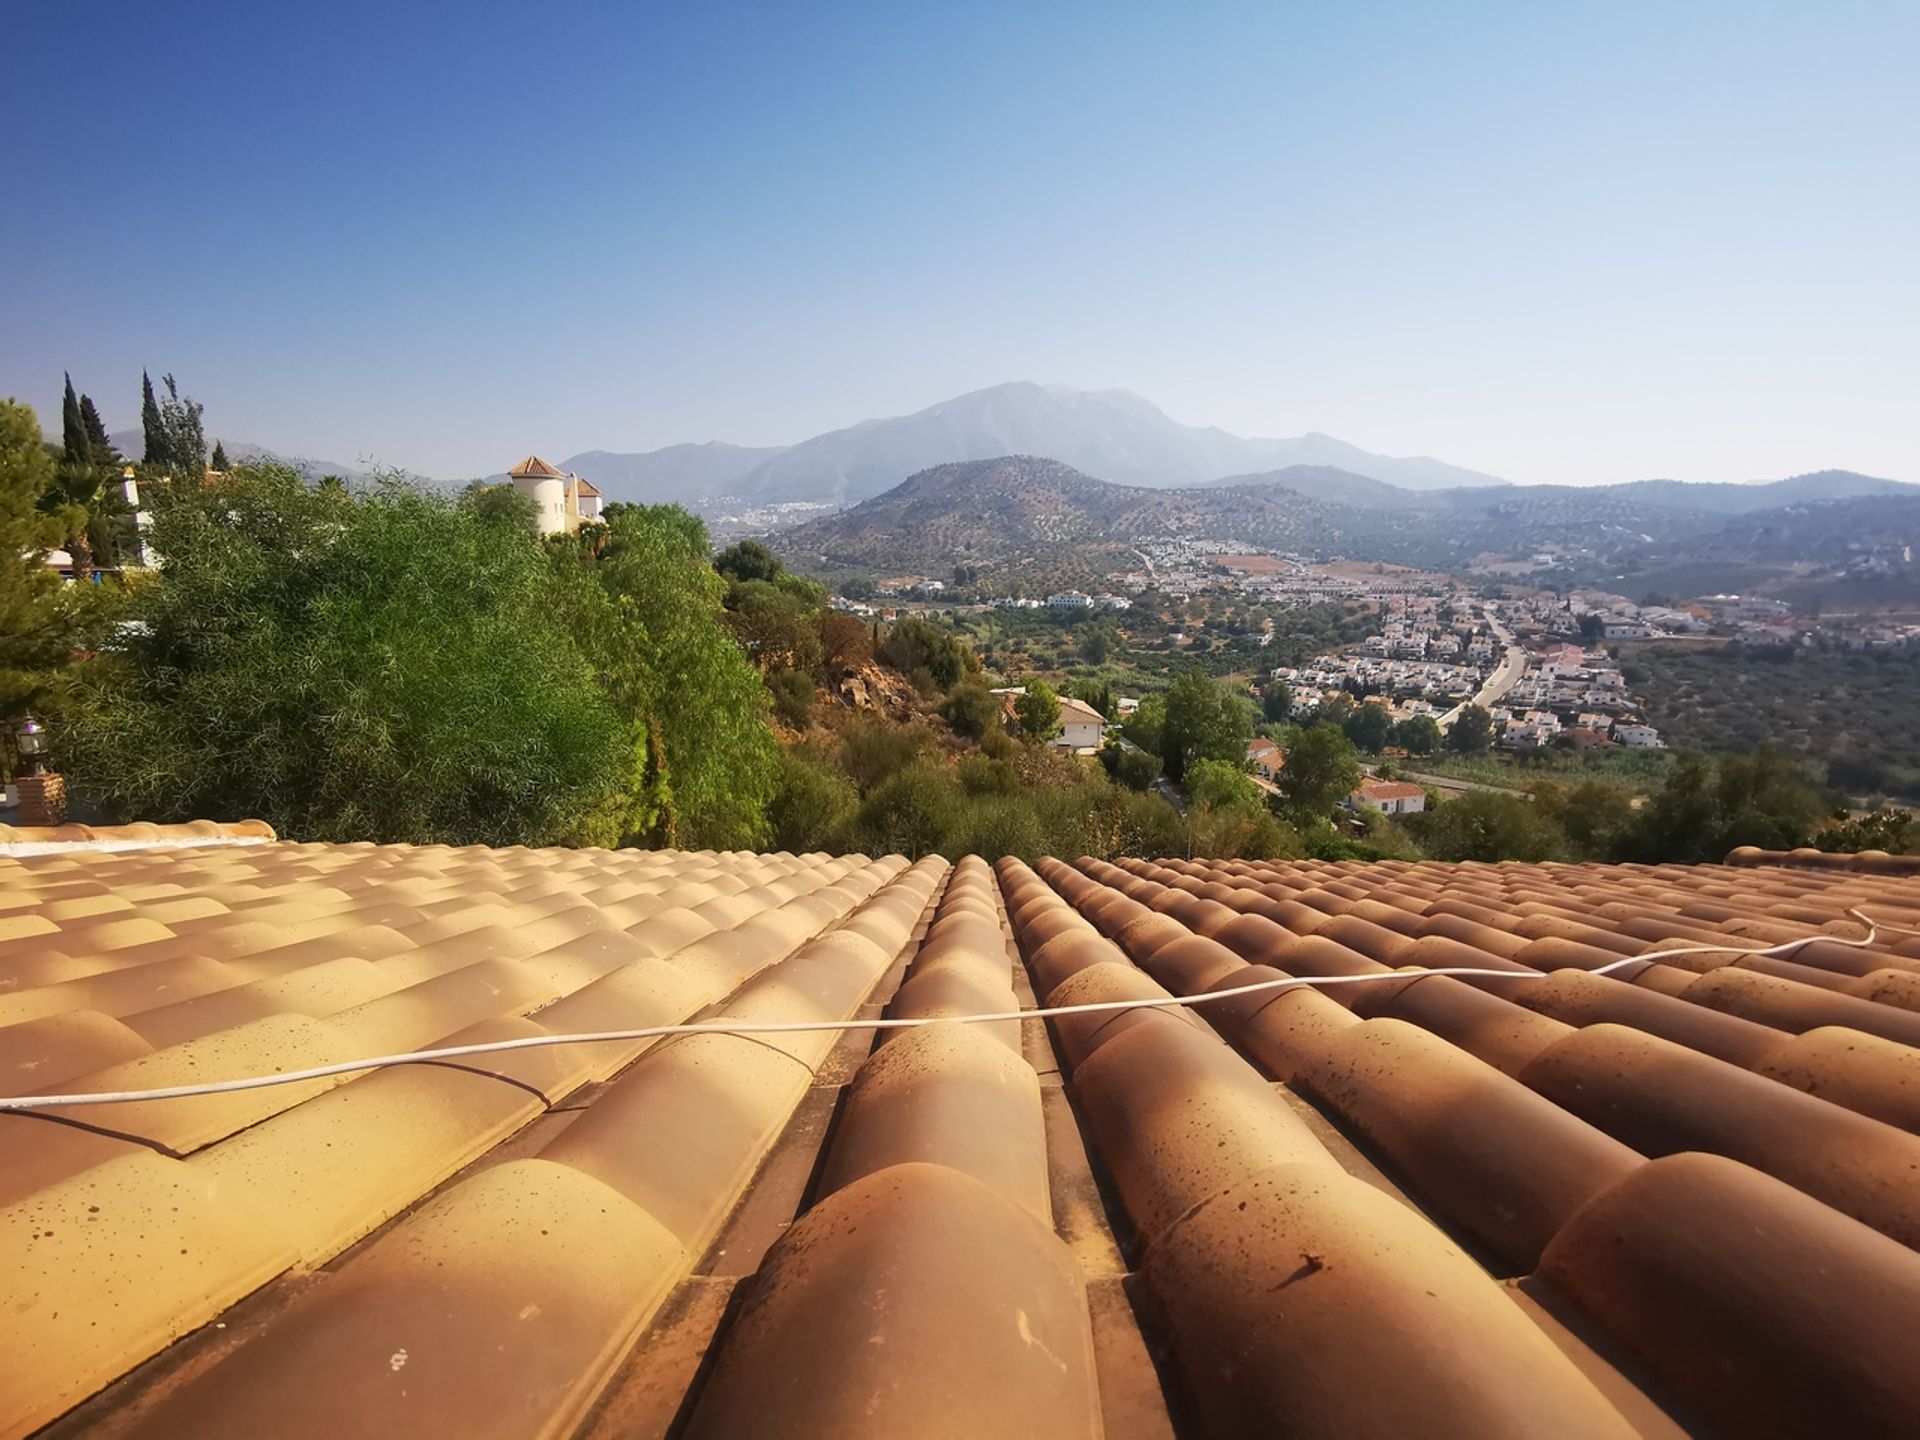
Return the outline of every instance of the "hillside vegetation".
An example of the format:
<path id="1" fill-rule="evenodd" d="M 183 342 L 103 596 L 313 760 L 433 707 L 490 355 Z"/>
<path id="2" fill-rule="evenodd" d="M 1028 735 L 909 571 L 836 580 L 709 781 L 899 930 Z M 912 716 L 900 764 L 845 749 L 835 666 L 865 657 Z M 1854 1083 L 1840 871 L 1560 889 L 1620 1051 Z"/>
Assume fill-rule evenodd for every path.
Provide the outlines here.
<path id="1" fill-rule="evenodd" d="M 1910 651 L 1863 651 L 1733 645 L 1718 649 L 1687 649 L 1667 646 L 1623 647 L 1623 667 L 1636 690 L 1643 692 L 1649 717 L 1677 748 L 1742 753 L 1768 740 L 1823 767 L 1831 783 L 1855 793 L 1920 798 L 1920 655 Z"/>
<path id="2" fill-rule="evenodd" d="M 1920 595 L 1920 491 L 1890 482 L 1829 480 L 1813 490 L 1839 498 L 1806 499 L 1807 486 L 1697 487 L 1664 482 L 1598 487 L 1498 487 L 1411 493 L 1328 469 L 1294 470 L 1190 489 L 1148 489 L 1100 481 L 1056 460 L 1017 455 L 932 467 L 862 504 L 783 532 L 772 543 L 800 568 L 943 574 L 957 563 L 1041 580 L 1068 571 L 1108 572 L 1137 565 L 1131 551 L 1141 543 L 1179 538 L 1208 540 L 1325 558 L 1342 556 L 1460 573 L 1487 554 L 1528 558 L 1536 583 L 1623 583 L 1633 575 L 1685 564 L 1770 582 L 1805 583 L 1811 571 L 1844 576 L 1864 561 L 1893 593 Z M 1736 498 L 1757 507 L 1733 512 Z"/>

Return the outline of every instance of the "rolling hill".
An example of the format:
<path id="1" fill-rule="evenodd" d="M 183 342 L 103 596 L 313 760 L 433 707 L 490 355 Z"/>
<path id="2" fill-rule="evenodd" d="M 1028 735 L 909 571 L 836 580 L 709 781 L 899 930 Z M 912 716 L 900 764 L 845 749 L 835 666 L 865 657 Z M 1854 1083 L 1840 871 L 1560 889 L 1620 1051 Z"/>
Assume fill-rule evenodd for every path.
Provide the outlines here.
<path id="1" fill-rule="evenodd" d="M 1690 554 L 1766 570 L 1805 564 L 1841 569 L 1878 555 L 1916 581 L 1908 547 L 1920 544 L 1920 486 L 1813 500 L 1796 499 L 1808 486 L 1675 487 L 1669 482 L 1599 487 L 1490 487 L 1427 493 L 1399 491 L 1344 472 L 1310 468 L 1239 478 L 1239 482 L 1171 490 L 1112 484 L 1048 458 L 1009 456 L 928 468 L 873 499 L 774 536 L 774 547 L 799 567 L 941 574 L 958 563 L 1040 577 L 1061 566 L 1132 569 L 1131 549 L 1145 541 L 1182 538 L 1250 545 L 1312 557 L 1382 561 L 1462 573 L 1491 556 L 1515 558 L 1540 578 L 1590 584 L 1672 565 Z M 1757 509 L 1728 513 L 1726 489 L 1759 499 Z M 1853 480 L 1823 480 L 1814 490 L 1852 488 Z M 1705 491 L 1706 505 L 1684 503 L 1695 488 Z"/>

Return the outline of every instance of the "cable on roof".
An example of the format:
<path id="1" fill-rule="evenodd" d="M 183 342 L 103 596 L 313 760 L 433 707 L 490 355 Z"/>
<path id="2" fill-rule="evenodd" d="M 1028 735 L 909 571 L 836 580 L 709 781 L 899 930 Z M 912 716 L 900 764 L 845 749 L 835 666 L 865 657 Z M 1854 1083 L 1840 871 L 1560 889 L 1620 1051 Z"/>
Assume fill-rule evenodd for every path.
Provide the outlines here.
<path id="1" fill-rule="evenodd" d="M 1189 1007 L 1250 994 L 1294 988 L 1409 981 L 1432 976 L 1526 981 L 1547 978 L 1551 972 L 1469 967 L 1406 968 L 1358 975 L 1285 977 L 1193 995 L 1152 997 L 969 1015 L 801 1021 L 725 1021 L 691 1022 L 612 1031 L 539 1036 L 414 1051 L 238 1079 L 148 1089 L 0 1098 L 0 1113 L 238 1093 L 406 1064 L 427 1063 L 551 1046 L 625 1041 L 707 1034 L 738 1036 L 907 1029 L 936 1024 L 983 1024 L 1151 1008 Z M 1623 958 L 1581 973 L 1599 976 L 1681 955 L 1730 953 L 1755 957 L 1782 957 L 1819 941 L 1860 949 L 1875 944 L 1880 928 L 1858 908 L 1844 912 L 1866 926 L 1868 934 L 1858 939 L 1815 934 L 1761 949 L 1693 944 Z"/>

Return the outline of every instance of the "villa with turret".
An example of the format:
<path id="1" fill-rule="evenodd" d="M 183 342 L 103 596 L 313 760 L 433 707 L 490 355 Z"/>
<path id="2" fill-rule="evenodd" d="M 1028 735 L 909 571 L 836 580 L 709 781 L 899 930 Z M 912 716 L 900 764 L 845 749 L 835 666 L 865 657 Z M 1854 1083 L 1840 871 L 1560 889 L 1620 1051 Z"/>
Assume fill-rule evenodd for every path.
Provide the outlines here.
<path id="1" fill-rule="evenodd" d="M 530 455 L 507 473 L 515 489 L 533 500 L 538 508 L 538 518 L 542 534 L 575 533 L 583 522 L 598 521 L 601 513 L 602 493 L 584 478 L 561 470 L 538 456 Z"/>

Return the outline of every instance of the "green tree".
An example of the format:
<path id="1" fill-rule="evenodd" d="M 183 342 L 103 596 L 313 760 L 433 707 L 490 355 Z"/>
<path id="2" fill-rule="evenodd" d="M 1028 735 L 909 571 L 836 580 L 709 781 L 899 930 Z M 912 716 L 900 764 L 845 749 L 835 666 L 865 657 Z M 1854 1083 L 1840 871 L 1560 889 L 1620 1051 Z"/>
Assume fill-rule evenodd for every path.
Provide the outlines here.
<path id="1" fill-rule="evenodd" d="M 762 579 L 736 580 L 728 592 L 728 622 L 757 664 L 764 669 L 814 670 L 821 662 L 820 628 L 814 611 L 798 596 L 776 584 Z"/>
<path id="2" fill-rule="evenodd" d="M 532 537 L 538 534 L 540 526 L 538 502 L 508 483 L 492 484 L 477 480 L 468 485 L 462 496 L 462 506 L 484 523 L 504 525 Z"/>
<path id="3" fill-rule="evenodd" d="M 226 473 L 230 468 L 229 461 L 222 442 L 216 441 L 209 464 L 211 469 L 219 473 Z"/>
<path id="4" fill-rule="evenodd" d="M 48 700 L 73 654 L 76 616 L 58 576 L 45 565 L 46 554 L 59 538 L 56 524 L 39 506 L 52 479 L 53 463 L 42 441 L 38 419 L 29 407 L 10 399 L 0 403 L 0 725 L 10 732 L 15 723 Z"/>
<path id="5" fill-rule="evenodd" d="M 1397 723 L 1393 729 L 1392 742 L 1405 749 L 1412 755 L 1427 755 L 1440 748 L 1443 738 L 1436 721 L 1430 715 L 1413 715 Z"/>
<path id="6" fill-rule="evenodd" d="M 421 843 L 543 844 L 607 836 L 600 817 L 620 798 L 628 745 L 617 716 L 570 636 L 552 571 L 529 540 L 476 519 L 449 501 L 395 486 L 361 498 L 315 490 L 284 467 L 252 467 L 213 487 L 178 486 L 157 501 L 152 539 L 164 565 L 130 594 L 114 648 L 84 670 L 73 708 L 59 732 L 63 762 L 88 795 L 121 815 L 159 821 L 260 816 L 290 838 Z"/>
<path id="7" fill-rule="evenodd" d="M 1120 636 L 1115 626 L 1105 620 L 1082 627 L 1079 638 L 1079 651 L 1083 660 L 1090 665 L 1104 665 L 1111 657 L 1119 646 Z"/>
<path id="8" fill-rule="evenodd" d="M 1018 697 L 1015 703 L 1015 713 L 1023 736 L 1030 741 L 1044 741 L 1059 733 L 1061 726 L 1061 710 L 1058 695 L 1044 680 L 1034 679 L 1026 684 L 1024 694 Z"/>
<path id="9" fill-rule="evenodd" d="M 627 787 L 631 802 L 620 823 L 623 838 L 636 843 L 712 848 L 752 848 L 764 839 L 766 808 L 776 786 L 777 745 L 766 723 L 769 693 L 726 626 L 722 603 L 728 587 L 709 563 L 705 525 L 677 505 L 610 507 L 606 536 L 591 555 L 550 541 L 548 549 L 555 574 L 595 583 L 569 586 L 574 605 L 566 617 L 630 731 L 630 753 L 642 768 L 641 782 Z"/>
<path id="10" fill-rule="evenodd" d="M 64 376 L 62 448 L 64 460 L 91 463 L 92 453 L 78 396 L 69 373 Z"/>
<path id="11" fill-rule="evenodd" d="M 124 462 L 117 449 L 112 444 L 99 413 L 90 396 L 83 394 L 79 397 L 83 424 L 96 464 L 110 470 L 118 470 Z"/>
<path id="12" fill-rule="evenodd" d="M 1343 732 L 1330 722 L 1323 721 L 1297 732 L 1286 749 L 1285 763 L 1275 783 L 1279 793 L 1279 808 L 1283 816 L 1300 829 L 1327 818 L 1359 785 L 1362 772 L 1356 751 Z"/>
<path id="13" fill-rule="evenodd" d="M 130 511 L 113 467 L 116 456 L 104 433 L 93 435 L 100 422 L 89 398 L 77 394 L 68 375 L 63 400 L 63 441 L 61 453 L 39 505 L 58 525 L 61 543 L 70 555 L 76 577 L 89 577 L 97 565 L 113 567 L 132 535 Z"/>
<path id="14" fill-rule="evenodd" d="M 143 369 L 141 414 L 144 446 L 144 464 L 157 471 L 166 467 L 170 444 L 150 376 Z"/>
<path id="15" fill-rule="evenodd" d="M 1549 780 L 1538 781 L 1532 787 L 1534 804 L 1556 822 L 1566 837 L 1572 859 L 1603 860 L 1612 857 L 1633 825 L 1635 816 L 1630 795 L 1623 787 L 1591 779 L 1564 786 Z"/>
<path id="16" fill-rule="evenodd" d="M 1480 753 L 1490 749 L 1493 739 L 1493 723 L 1491 715 L 1485 708 L 1477 705 L 1468 705 L 1463 708 L 1446 734 L 1447 748 L 1462 754 Z"/>
<path id="17" fill-rule="evenodd" d="M 992 728 L 1000 724 L 1003 711 L 999 697 L 992 695 L 983 682 L 977 681 L 956 686 L 940 707 L 939 713 L 955 733 L 969 739 L 978 740 Z"/>
<path id="18" fill-rule="evenodd" d="M 163 375 L 164 398 L 159 398 L 155 410 L 157 431 L 150 429 L 147 436 L 147 464 L 180 479 L 196 480 L 204 474 L 207 454 L 202 421 L 204 407 L 181 394 L 173 375 Z M 146 403 L 156 397 L 143 372 L 143 423 L 146 419 Z M 160 449 L 154 450 L 157 437 Z"/>
<path id="19" fill-rule="evenodd" d="M 735 582 L 752 580 L 772 582 L 781 575 L 783 568 L 777 557 L 761 542 L 749 539 L 741 541 L 718 554 L 714 560 L 714 568 L 724 577 Z"/>
<path id="20" fill-rule="evenodd" d="M 1293 699 L 1291 688 L 1284 680 L 1274 678 L 1267 683 L 1262 693 L 1262 713 L 1265 721 L 1275 724 L 1284 724 L 1291 718 Z"/>
<path id="21" fill-rule="evenodd" d="M 1432 858 L 1450 861 L 1487 861 L 1513 860 L 1535 862 L 1560 858 L 1566 853 L 1566 837 L 1544 809 L 1519 796 L 1493 790 L 1475 789 L 1421 814 L 1410 817 L 1408 822 L 1426 853 Z"/>
<path id="22" fill-rule="evenodd" d="M 1110 686 L 1104 681 L 1088 678 L 1084 678 L 1072 682 L 1067 688 L 1068 692 L 1097 712 L 1104 718 L 1111 717 L 1115 708 Z"/>
<path id="23" fill-rule="evenodd" d="M 838 587 L 838 592 L 846 599 L 858 602 L 872 600 L 878 594 L 878 586 L 870 577 L 855 575 L 842 580 Z"/>
<path id="24" fill-rule="evenodd" d="M 953 629 L 918 616 L 908 616 L 895 623 L 878 649 L 878 659 L 907 676 L 923 668 L 942 691 L 949 690 L 965 676 L 978 673 L 981 666 L 971 647 Z"/>
<path id="25" fill-rule="evenodd" d="M 1166 717 L 1166 703 L 1163 696 L 1151 695 L 1142 698 L 1134 713 L 1121 726 L 1123 737 L 1142 750 L 1158 758 L 1162 754 Z"/>
<path id="26" fill-rule="evenodd" d="M 1176 679 L 1168 691 L 1160 751 L 1167 775 L 1177 781 L 1183 777 L 1187 766 L 1199 759 L 1213 759 L 1238 764 L 1244 759 L 1252 731 L 1250 708 L 1241 697 L 1212 680 L 1203 671 L 1189 670 Z"/>
<path id="27" fill-rule="evenodd" d="M 1145 751 L 1131 748 L 1110 740 L 1101 749 L 1099 756 L 1102 765 L 1111 779 L 1131 790 L 1143 792 L 1148 790 L 1159 777 L 1163 768 L 1157 757 Z"/>
<path id="28" fill-rule="evenodd" d="M 1793 760 L 1769 743 L 1747 756 L 1724 756 L 1717 763 L 1697 755 L 1683 755 L 1619 841 L 1615 858 L 1645 862 L 1716 863 L 1738 846 L 1754 845 L 1769 849 L 1791 849 L 1805 845 L 1829 808 L 1825 798 Z"/>
<path id="29" fill-rule="evenodd" d="M 1262 799 L 1261 792 L 1245 771 L 1225 761 L 1201 759 L 1190 766 L 1185 778 L 1185 786 L 1192 805 L 1220 807 L 1236 805 L 1261 809 Z"/>
<path id="30" fill-rule="evenodd" d="M 1377 754 L 1385 747 L 1392 732 L 1394 722 L 1384 705 L 1369 701 L 1358 705 L 1348 717 L 1343 727 L 1345 733 L 1358 748 Z"/>

